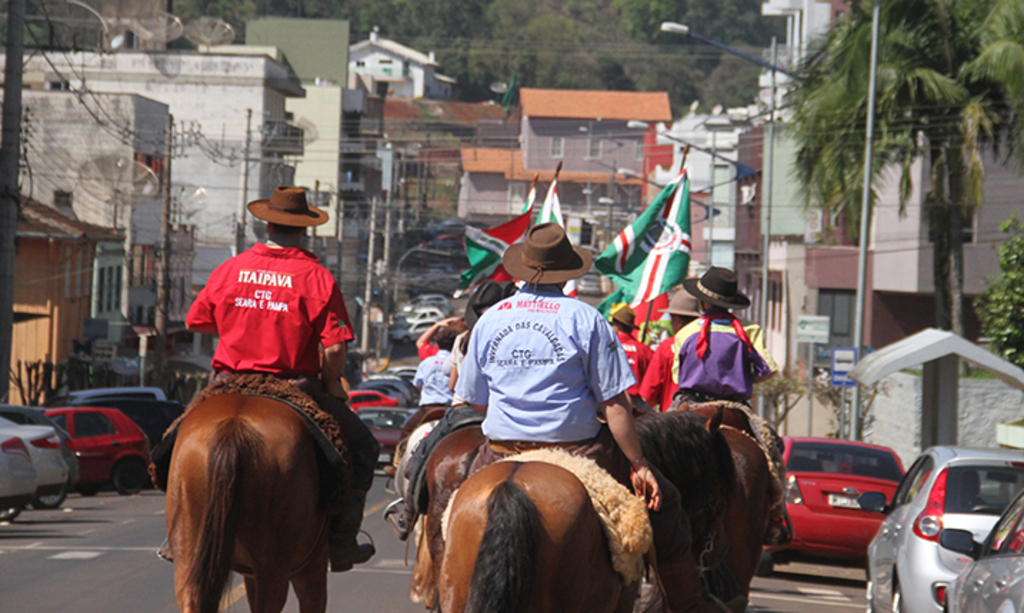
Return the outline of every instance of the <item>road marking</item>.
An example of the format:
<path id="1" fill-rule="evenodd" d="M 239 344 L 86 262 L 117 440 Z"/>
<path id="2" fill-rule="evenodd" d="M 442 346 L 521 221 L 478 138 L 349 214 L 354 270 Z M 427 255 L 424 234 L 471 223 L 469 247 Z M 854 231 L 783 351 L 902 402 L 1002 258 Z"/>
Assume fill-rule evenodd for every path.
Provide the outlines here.
<path id="1" fill-rule="evenodd" d="M 103 552 L 93 551 L 66 551 L 66 552 L 47 557 L 48 559 L 65 560 L 83 560 L 92 559 L 103 555 Z"/>
<path id="2" fill-rule="evenodd" d="M 25 549 L 33 549 L 41 547 L 44 543 L 41 541 L 39 542 L 35 542 L 28 545 L 24 546 Z"/>
<path id="3" fill-rule="evenodd" d="M 224 612 L 240 600 L 245 594 L 245 583 L 241 583 L 224 596 L 219 607 L 219 612 Z"/>
<path id="4" fill-rule="evenodd" d="M 82 536 L 90 534 L 96 532 L 96 529 L 90 529 L 82 531 L 75 533 L 78 535 Z"/>
<path id="5" fill-rule="evenodd" d="M 373 568 L 407 568 L 408 566 L 404 559 L 382 559 L 373 564 Z"/>
<path id="6" fill-rule="evenodd" d="M 796 590 L 808 596 L 834 600 L 839 600 L 847 602 L 853 602 L 850 598 L 838 590 L 806 587 L 798 586 Z"/>
<path id="7" fill-rule="evenodd" d="M 392 501 L 384 500 L 364 512 L 364 518 L 369 516 L 377 512 L 383 508 Z"/>
<path id="8" fill-rule="evenodd" d="M 24 551 L 28 550 L 49 551 L 85 551 L 108 552 L 155 552 L 158 547 L 116 547 L 94 546 L 63 547 L 55 546 L 44 546 L 34 542 L 33 544 L 24 546 L 6 546 L 0 547 L 0 551 Z"/>
<path id="9" fill-rule="evenodd" d="M 128 519 L 121 522 L 121 524 L 130 524 L 135 522 L 137 520 L 133 518 L 130 519 Z"/>
<path id="10" fill-rule="evenodd" d="M 369 573 L 391 574 L 400 575 L 412 575 L 412 569 L 404 570 L 397 569 L 377 568 L 378 567 L 365 568 L 354 567 L 348 572 Z"/>
<path id="11" fill-rule="evenodd" d="M 831 607 L 843 607 L 861 610 L 865 609 L 865 605 L 859 604 L 840 602 L 833 600 L 825 600 L 768 594 L 752 591 L 750 594 L 750 600 L 759 599 L 772 600 L 797 603 L 823 605 Z"/>

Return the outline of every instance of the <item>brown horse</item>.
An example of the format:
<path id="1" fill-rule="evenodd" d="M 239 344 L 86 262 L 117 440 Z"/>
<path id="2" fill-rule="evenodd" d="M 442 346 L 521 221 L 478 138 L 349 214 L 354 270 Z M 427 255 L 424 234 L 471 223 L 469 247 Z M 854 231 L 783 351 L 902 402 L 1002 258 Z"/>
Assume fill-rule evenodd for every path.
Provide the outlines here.
<path id="1" fill-rule="evenodd" d="M 175 587 L 178 606 L 185 613 L 216 613 L 231 570 L 243 573 L 249 606 L 254 613 L 278 613 L 285 607 L 289 583 L 294 587 L 302 613 L 323 613 L 327 606 L 327 518 L 319 504 L 320 485 L 313 440 L 301 415 L 283 403 L 266 397 L 227 393 L 211 397 L 190 410 L 180 424 L 169 473 L 166 503 L 166 527 L 175 563 Z"/>
<path id="2" fill-rule="evenodd" d="M 502 462 L 485 467 L 469 478 L 458 491 L 452 506 L 449 534 L 438 582 L 440 609 L 446 613 L 607 613 L 631 610 L 636 589 L 624 588 L 612 565 L 600 521 L 585 488 L 573 474 L 563 468 L 539 462 Z"/>

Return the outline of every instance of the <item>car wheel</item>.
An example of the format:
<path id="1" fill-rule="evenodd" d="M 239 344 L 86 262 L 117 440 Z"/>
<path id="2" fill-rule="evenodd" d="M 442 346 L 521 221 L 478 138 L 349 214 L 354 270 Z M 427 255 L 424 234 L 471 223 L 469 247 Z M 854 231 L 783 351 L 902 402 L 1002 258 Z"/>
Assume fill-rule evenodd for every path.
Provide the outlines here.
<path id="1" fill-rule="evenodd" d="M 758 564 L 755 570 L 755 575 L 759 577 L 769 577 L 773 575 L 773 571 L 774 561 L 771 553 L 765 550 L 762 550 Z"/>
<path id="2" fill-rule="evenodd" d="M 68 490 L 66 483 L 58 493 L 39 497 L 31 502 L 32 507 L 35 509 L 57 509 L 62 505 L 66 498 Z"/>
<path id="3" fill-rule="evenodd" d="M 87 485 L 80 485 L 76 486 L 76 490 L 81 496 L 88 497 L 95 496 L 98 492 L 101 486 L 93 484 Z"/>
<path id="4" fill-rule="evenodd" d="M 16 506 L 1 510 L 0 511 L 0 521 L 13 521 L 21 512 L 25 508 L 22 506 Z"/>
<path id="5" fill-rule="evenodd" d="M 141 460 L 134 459 L 126 459 L 117 464 L 114 469 L 112 476 L 112 481 L 115 488 L 120 495 L 128 495 L 135 494 L 142 490 L 148 481 L 148 473 L 146 467 Z"/>

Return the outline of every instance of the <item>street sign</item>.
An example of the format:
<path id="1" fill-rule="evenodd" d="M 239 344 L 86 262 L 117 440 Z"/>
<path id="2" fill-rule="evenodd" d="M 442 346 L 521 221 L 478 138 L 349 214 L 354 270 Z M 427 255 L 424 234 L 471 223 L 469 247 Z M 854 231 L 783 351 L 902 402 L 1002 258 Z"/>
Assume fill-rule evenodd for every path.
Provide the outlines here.
<path id="1" fill-rule="evenodd" d="M 831 355 L 831 385 L 835 387 L 853 387 L 858 384 L 848 377 L 849 372 L 856 366 L 858 359 L 858 352 L 856 348 L 844 347 L 832 348 Z"/>
<path id="2" fill-rule="evenodd" d="M 830 328 L 830 318 L 827 316 L 801 315 L 798 317 L 796 338 L 797 342 L 803 342 L 825 344 L 829 344 Z"/>

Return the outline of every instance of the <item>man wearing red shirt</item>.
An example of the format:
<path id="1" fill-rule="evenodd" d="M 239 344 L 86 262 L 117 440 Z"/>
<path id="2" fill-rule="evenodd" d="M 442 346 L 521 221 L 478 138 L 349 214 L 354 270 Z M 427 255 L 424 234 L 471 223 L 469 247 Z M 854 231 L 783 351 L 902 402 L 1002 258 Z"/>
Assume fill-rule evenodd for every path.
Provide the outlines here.
<path id="1" fill-rule="evenodd" d="M 636 340 L 632 335 L 633 331 L 637 329 L 635 322 L 635 313 L 629 306 L 623 306 L 614 312 L 611 317 L 611 323 L 626 354 L 629 364 L 637 382 L 626 390 L 631 397 L 637 398 L 640 390 L 640 382 L 650 363 L 653 353 L 648 346 Z"/>
<path id="2" fill-rule="evenodd" d="M 310 396 L 338 422 L 351 458 L 352 493 L 342 512 L 332 518 L 329 541 L 332 571 L 350 570 L 354 564 L 366 562 L 375 552 L 372 545 L 360 545 L 355 541 L 361 525 L 366 493 L 371 488 L 380 446 L 364 423 L 346 406 L 347 394 L 341 382 L 346 359 L 347 343 L 355 338 L 340 291 L 332 275 L 318 263 L 316 256 L 299 247 L 306 228 L 327 223 L 327 213 L 307 205 L 304 189 L 278 186 L 270 199 L 251 202 L 248 207 L 254 216 L 267 222 L 268 240 L 232 258 L 216 268 L 191 307 L 185 322 L 191 331 L 221 335 L 212 362 L 217 381 L 242 372 L 270 373 L 286 380 Z"/>
<path id="3" fill-rule="evenodd" d="M 675 337 L 671 336 L 658 345 L 640 384 L 639 394 L 651 407 L 658 406 L 662 412 L 667 411 L 671 405 L 673 397 L 678 388 L 678 383 L 673 379 L 672 368 L 674 358 L 673 343 Z M 671 315 L 672 332 L 676 333 L 692 321 L 700 316 L 698 301 L 686 291 L 680 290 L 672 298 L 665 312 Z"/>

